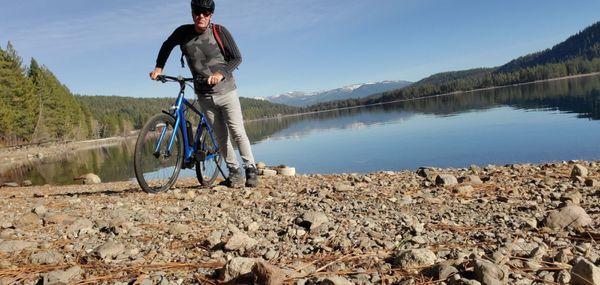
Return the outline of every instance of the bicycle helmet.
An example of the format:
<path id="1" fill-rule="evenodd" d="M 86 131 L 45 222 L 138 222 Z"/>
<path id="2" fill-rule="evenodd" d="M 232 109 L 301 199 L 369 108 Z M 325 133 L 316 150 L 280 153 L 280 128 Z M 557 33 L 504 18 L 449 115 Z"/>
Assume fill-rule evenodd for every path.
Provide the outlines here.
<path id="1" fill-rule="evenodd" d="M 211 13 L 211 14 L 214 13 L 215 8 L 215 4 L 213 0 L 192 0 L 191 3 L 191 7 L 192 11 L 196 14 L 198 14 L 203 11 L 207 11 Z"/>

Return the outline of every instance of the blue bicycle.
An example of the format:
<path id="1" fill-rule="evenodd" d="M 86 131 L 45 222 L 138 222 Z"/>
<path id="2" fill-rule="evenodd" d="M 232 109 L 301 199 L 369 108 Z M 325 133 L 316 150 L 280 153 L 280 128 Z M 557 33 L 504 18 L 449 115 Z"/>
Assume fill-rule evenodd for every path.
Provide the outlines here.
<path id="1" fill-rule="evenodd" d="M 182 168 L 195 168 L 197 178 L 201 185 L 206 186 L 213 185 L 220 173 L 225 177 L 221 166 L 223 159 L 221 155 L 212 130 L 204 114 L 185 98 L 186 84 L 193 88 L 189 83 L 198 79 L 167 76 L 160 75 L 156 80 L 162 82 L 177 82 L 180 86 L 180 91 L 175 103 L 169 110 L 165 110 L 149 119 L 140 132 L 136 144 L 134 155 L 134 169 L 138 183 L 145 192 L 154 193 L 170 189 L 175 183 Z M 195 134 L 188 118 L 192 116 L 187 110 L 191 110 L 200 118 Z"/>

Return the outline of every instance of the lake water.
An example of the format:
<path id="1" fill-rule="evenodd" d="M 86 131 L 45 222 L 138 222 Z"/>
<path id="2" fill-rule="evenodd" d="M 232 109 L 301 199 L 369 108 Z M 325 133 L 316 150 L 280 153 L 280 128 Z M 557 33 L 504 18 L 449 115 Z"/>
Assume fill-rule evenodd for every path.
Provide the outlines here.
<path id="1" fill-rule="evenodd" d="M 600 76 L 589 77 L 502 88 L 491 90 L 350 109 L 247 123 L 246 128 L 251 141 L 256 159 L 271 165 L 283 164 L 295 167 L 298 173 L 316 173 L 367 172 L 412 169 L 422 166 L 451 167 L 467 167 L 472 164 L 482 165 L 556 161 L 577 159 L 600 160 Z M 19 181 L 29 178 L 35 185 L 52 184 L 73 184 L 73 177 L 91 172 L 98 174 L 105 182 L 128 180 L 134 178 L 132 160 L 134 141 L 121 145 L 77 152 L 61 159 L 36 162 L 0 175 L 2 181 Z M 194 171 L 183 171 L 181 176 L 194 176 Z"/>

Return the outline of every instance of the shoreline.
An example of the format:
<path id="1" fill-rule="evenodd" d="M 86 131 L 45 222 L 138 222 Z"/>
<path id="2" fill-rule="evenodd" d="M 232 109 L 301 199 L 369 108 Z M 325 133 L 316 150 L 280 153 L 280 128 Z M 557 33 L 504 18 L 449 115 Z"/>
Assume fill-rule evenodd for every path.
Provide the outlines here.
<path id="1" fill-rule="evenodd" d="M 41 160 L 61 156 L 67 153 L 99 148 L 111 146 L 123 143 L 123 142 L 136 139 L 138 136 L 122 136 L 120 137 L 114 137 L 92 140 L 65 142 L 56 142 L 39 145 L 35 145 L 19 146 L 0 149 L 0 172 L 6 171 L 12 168 L 22 167 L 32 160 Z"/>
<path id="2" fill-rule="evenodd" d="M 577 263 L 597 269 L 600 262 L 600 210 L 600 161 L 572 161 L 568 162 L 461 168 L 425 168 L 418 171 L 381 172 L 365 174 L 346 174 L 261 177 L 261 182 L 257 188 L 232 189 L 220 186 L 202 189 L 194 178 L 177 181 L 176 189 L 156 194 L 145 194 L 135 183 L 127 182 L 52 187 L 2 188 L 0 197 L 0 284 L 24 283 L 32 284 L 41 279 L 61 276 L 65 283 L 128 284 L 148 279 L 157 284 L 164 280 L 179 284 L 221 284 L 247 274 L 257 276 L 262 273 L 250 269 L 254 264 L 263 263 L 269 269 L 265 274 L 280 281 L 271 284 L 316 284 L 320 277 L 348 281 L 340 284 L 396 284 L 415 284 L 421 280 L 451 281 L 453 274 L 467 284 L 501 277 L 501 284 L 530 284 L 536 280 L 566 284 L 564 277 L 575 278 L 582 274 Z M 550 274 L 543 268 L 546 260 L 552 260 Z M 234 264 L 251 264 L 242 269 Z M 489 272 L 504 272 L 500 276 Z"/>

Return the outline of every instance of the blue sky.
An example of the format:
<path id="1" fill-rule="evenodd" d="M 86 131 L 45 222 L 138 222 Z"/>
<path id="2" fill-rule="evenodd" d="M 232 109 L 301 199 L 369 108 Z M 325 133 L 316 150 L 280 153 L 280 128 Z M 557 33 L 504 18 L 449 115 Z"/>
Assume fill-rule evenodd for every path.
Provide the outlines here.
<path id="1" fill-rule="evenodd" d="M 284 0 L 217 0 L 217 10 L 213 20 L 228 27 L 234 36 L 243 56 L 243 63 L 235 73 L 241 97 L 270 96 L 289 91 L 312 91 L 335 88 L 356 83 L 390 80 L 417 80 L 438 72 L 500 65 L 518 56 L 550 47 L 599 20 L 600 0 L 555 1 L 527 0 L 484 1 L 478 0 L 306 0 L 302 1 Z M 49 67 L 74 93 L 142 97 L 174 96 L 176 86 L 165 86 L 149 80 L 147 75 L 154 66 L 156 55 L 163 41 L 177 26 L 191 22 L 188 0 L 102 1 L 80 0 L 36 0 L 18 1 L 0 0 L 0 42 L 3 48 L 10 39 L 26 62 L 32 57 Z M 189 71 L 179 66 L 179 49 L 174 49 L 164 73 L 189 75 Z"/>

